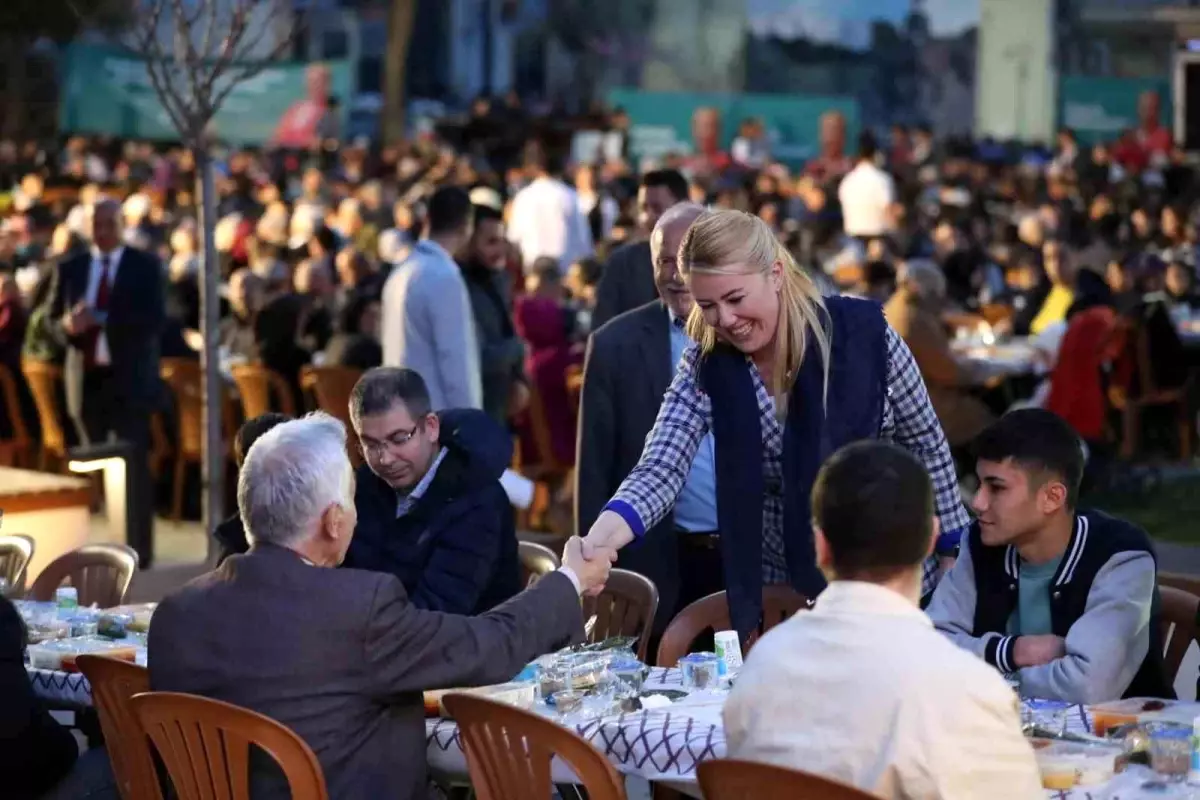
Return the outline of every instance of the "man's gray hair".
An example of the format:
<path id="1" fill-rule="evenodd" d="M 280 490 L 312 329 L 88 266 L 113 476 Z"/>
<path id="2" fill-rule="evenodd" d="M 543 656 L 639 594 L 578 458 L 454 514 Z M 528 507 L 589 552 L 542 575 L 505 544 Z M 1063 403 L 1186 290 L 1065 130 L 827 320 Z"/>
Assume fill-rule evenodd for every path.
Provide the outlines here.
<path id="1" fill-rule="evenodd" d="M 287 547 L 303 540 L 311 528 L 329 506 L 336 504 L 348 508 L 353 507 L 353 472 L 347 455 L 345 427 L 339 420 L 323 412 L 313 412 L 302 418 L 279 424 L 258 438 L 247 453 L 238 477 L 238 503 L 241 518 L 249 539 Z"/>
<path id="2" fill-rule="evenodd" d="M 897 276 L 897 283 L 906 285 L 924 299 L 934 301 L 943 299 L 946 295 L 947 289 L 947 282 L 943 271 L 934 261 L 927 259 L 913 259 L 902 264 Z"/>
<path id="3" fill-rule="evenodd" d="M 707 211 L 704 206 L 690 202 L 680 202 L 667 209 L 658 220 L 651 233 L 650 240 L 653 261 L 657 263 L 659 257 L 663 239 L 668 228 L 678 225 L 688 227 Z"/>

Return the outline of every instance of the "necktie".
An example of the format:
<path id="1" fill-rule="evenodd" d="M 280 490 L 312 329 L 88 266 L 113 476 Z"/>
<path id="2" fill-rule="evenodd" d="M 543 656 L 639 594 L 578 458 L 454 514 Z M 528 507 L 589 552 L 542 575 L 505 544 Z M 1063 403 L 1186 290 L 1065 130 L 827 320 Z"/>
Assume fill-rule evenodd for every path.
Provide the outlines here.
<path id="1" fill-rule="evenodd" d="M 95 308 L 99 311 L 105 311 L 108 307 L 110 289 L 109 266 L 111 256 L 108 254 L 103 254 L 100 259 L 101 269 L 95 302 Z"/>

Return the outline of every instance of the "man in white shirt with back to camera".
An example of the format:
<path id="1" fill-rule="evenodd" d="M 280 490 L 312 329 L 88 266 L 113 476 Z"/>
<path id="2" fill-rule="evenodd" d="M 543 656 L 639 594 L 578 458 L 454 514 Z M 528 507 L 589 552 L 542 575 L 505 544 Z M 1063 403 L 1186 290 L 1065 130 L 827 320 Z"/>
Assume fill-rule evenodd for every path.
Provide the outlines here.
<path id="1" fill-rule="evenodd" d="M 750 653 L 724 708 L 728 756 L 802 770 L 839 781 L 890 800 L 1022 800 L 1044 795 L 1032 748 L 1022 735 L 1017 696 L 996 671 L 943 638 L 919 607 L 923 562 L 933 550 L 938 531 L 931 480 L 919 460 L 893 444 L 871 440 L 840 449 L 821 469 L 811 493 L 816 560 L 831 582 L 811 611 L 799 613 L 766 634 Z"/>
<path id="2" fill-rule="evenodd" d="M 532 143 L 526 148 L 525 167 L 533 179 L 529 185 L 519 191 L 513 199 L 508 224 L 508 237 L 520 250 L 525 271 L 529 273 L 538 257 L 551 257 L 558 261 L 560 270 L 564 275 L 572 263 L 593 254 L 592 235 L 585 216 L 580 210 L 577 192 L 561 180 L 562 159 L 543 145 Z"/>
<path id="3" fill-rule="evenodd" d="M 894 228 L 890 211 L 896 195 L 893 178 L 875 163 L 878 150 L 874 137 L 867 131 L 859 137 L 859 150 L 857 164 L 842 180 L 837 192 L 842 209 L 844 231 L 847 235 L 858 238 L 864 242 L 887 235 Z"/>

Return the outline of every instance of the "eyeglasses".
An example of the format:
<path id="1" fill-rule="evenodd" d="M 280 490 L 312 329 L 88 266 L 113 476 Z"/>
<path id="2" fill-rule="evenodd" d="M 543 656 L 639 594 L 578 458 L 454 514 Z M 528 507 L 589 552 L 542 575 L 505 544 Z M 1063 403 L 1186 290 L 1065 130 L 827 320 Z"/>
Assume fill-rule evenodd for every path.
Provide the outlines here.
<path id="1" fill-rule="evenodd" d="M 377 456 L 385 450 L 392 452 L 402 447 L 411 441 L 421 427 L 421 423 L 417 423 L 411 429 L 394 431 L 381 441 L 374 441 L 360 440 L 360 447 L 365 457 Z"/>

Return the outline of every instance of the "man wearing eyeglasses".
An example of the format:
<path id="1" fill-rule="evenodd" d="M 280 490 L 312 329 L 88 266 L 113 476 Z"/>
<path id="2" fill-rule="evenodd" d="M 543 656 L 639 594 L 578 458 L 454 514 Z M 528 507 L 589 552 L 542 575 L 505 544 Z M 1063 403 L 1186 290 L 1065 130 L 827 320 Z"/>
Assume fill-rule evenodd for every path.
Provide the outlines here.
<path id="1" fill-rule="evenodd" d="M 366 462 L 357 470 L 356 504 L 359 526 L 345 558 L 345 566 L 395 574 L 402 582 L 411 602 L 418 608 L 468 615 L 483 613 L 519 592 L 519 563 L 513 509 L 498 480 L 512 459 L 512 440 L 506 431 L 483 411 L 460 409 L 432 413 L 429 390 L 419 373 L 409 369 L 384 367 L 368 371 L 357 383 L 351 395 L 350 414 Z"/>

